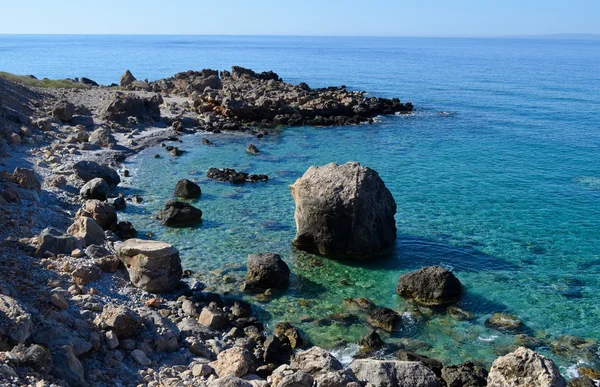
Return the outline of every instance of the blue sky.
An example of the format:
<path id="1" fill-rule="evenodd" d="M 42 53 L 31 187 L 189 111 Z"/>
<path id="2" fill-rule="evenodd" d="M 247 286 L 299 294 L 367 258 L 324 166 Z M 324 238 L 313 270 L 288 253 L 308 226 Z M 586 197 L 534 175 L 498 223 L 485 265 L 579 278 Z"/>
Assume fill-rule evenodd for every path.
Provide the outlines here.
<path id="1" fill-rule="evenodd" d="M 600 0 L 352 0 L 228 0 L 224 1 L 184 0 L 0 0 L 0 8 L 3 14 L 0 33 L 142 34 L 270 35 L 433 36 L 483 36 L 538 35 L 566 33 L 600 34 Z"/>

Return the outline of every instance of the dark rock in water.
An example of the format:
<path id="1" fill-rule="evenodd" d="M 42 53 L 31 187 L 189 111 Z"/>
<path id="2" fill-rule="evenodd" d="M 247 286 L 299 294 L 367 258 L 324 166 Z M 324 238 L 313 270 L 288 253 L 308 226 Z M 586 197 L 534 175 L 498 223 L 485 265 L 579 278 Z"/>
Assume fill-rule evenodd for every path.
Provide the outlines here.
<path id="1" fill-rule="evenodd" d="M 502 331 L 514 331 L 518 330 L 523 326 L 522 321 L 515 316 L 505 313 L 494 313 L 485 321 L 485 325 L 491 328 L 496 329 Z"/>
<path id="2" fill-rule="evenodd" d="M 569 381 L 568 387 L 597 387 L 596 383 L 591 378 L 584 376 L 585 377 L 580 377 L 573 379 Z"/>
<path id="3" fill-rule="evenodd" d="M 394 331 L 396 327 L 401 321 L 401 316 L 395 311 L 391 309 L 383 307 L 385 308 L 377 308 L 370 311 L 367 316 L 367 322 L 371 325 L 375 327 L 380 328 L 386 331 L 390 332 Z"/>
<path id="4" fill-rule="evenodd" d="M 124 197 L 120 196 L 116 198 L 115 198 L 112 203 L 116 210 L 118 211 L 122 211 L 126 209 L 126 201 Z"/>
<path id="5" fill-rule="evenodd" d="M 462 286 L 459 280 L 455 277 L 453 273 L 440 266 L 433 266 L 424 268 L 400 276 L 396 290 L 397 294 L 404 298 L 415 301 L 424 305 L 442 305 L 452 303 L 458 300 L 462 293 Z"/>
<path id="6" fill-rule="evenodd" d="M 102 201 L 106 200 L 110 192 L 110 188 L 106 182 L 101 178 L 94 178 L 86 183 L 80 190 L 80 196 L 84 199 L 97 199 Z"/>
<path id="7" fill-rule="evenodd" d="M 583 338 L 570 335 L 566 335 L 558 338 L 550 343 L 550 348 L 554 354 L 571 357 L 572 358 L 582 358 L 592 360 L 596 358 L 599 345 L 596 340 Z"/>
<path id="8" fill-rule="evenodd" d="M 201 188 L 195 183 L 189 180 L 185 179 L 180 179 L 177 183 L 174 190 L 174 196 L 184 199 L 198 199 L 201 195 Z"/>
<path id="9" fill-rule="evenodd" d="M 201 222 L 202 215 L 202 211 L 185 202 L 170 200 L 165 205 L 164 209 L 158 212 L 158 217 L 165 226 L 169 226 L 182 227 L 195 225 Z"/>
<path id="10" fill-rule="evenodd" d="M 293 243 L 297 248 L 331 256 L 346 256 L 362 258 L 366 255 L 382 252 L 392 247 L 396 238 L 396 225 L 394 217 L 396 206 L 394 199 L 377 172 L 356 162 L 349 162 L 342 165 L 331 163 L 322 167 L 312 167 L 290 187 L 296 206 L 295 217 L 297 233 Z"/>
<path id="11" fill-rule="evenodd" d="M 301 348 L 304 344 L 304 340 L 303 340 L 299 330 L 288 322 L 280 322 L 275 325 L 274 334 L 280 338 L 284 337 L 289 343 L 292 349 Z"/>
<path id="12" fill-rule="evenodd" d="M 103 119 L 125 125 L 129 124 L 128 117 L 133 117 L 142 123 L 151 124 L 161 119 L 160 114 L 160 106 L 163 102 L 162 97 L 158 94 L 149 98 L 130 94 L 116 93 L 100 111 L 100 115 Z"/>
<path id="13" fill-rule="evenodd" d="M 125 240 L 135 238 L 137 237 L 137 230 L 134 228 L 132 223 L 127 221 L 121 221 L 117 224 L 117 228 L 116 232 L 120 239 Z"/>
<path id="14" fill-rule="evenodd" d="M 81 77 L 80 81 L 81 83 L 89 86 L 98 87 L 99 85 L 98 83 L 90 79 L 85 77 Z"/>
<path id="15" fill-rule="evenodd" d="M 258 154 L 259 152 L 258 148 L 253 144 L 249 144 L 246 148 L 246 152 L 253 154 Z"/>
<path id="16" fill-rule="evenodd" d="M 207 172 L 207 177 L 219 181 L 230 182 L 234 184 L 240 184 L 248 182 L 264 182 L 268 181 L 268 176 L 264 175 L 258 175 L 254 174 L 250 175 L 246 173 L 242 172 L 238 172 L 233 169 L 224 169 L 210 168 Z"/>
<path id="17" fill-rule="evenodd" d="M 69 122 L 72 118 L 75 113 L 75 105 L 67 101 L 60 101 L 55 104 L 52 110 L 52 116 L 57 119 L 64 122 Z"/>
<path id="18" fill-rule="evenodd" d="M 437 360 L 426 356 L 402 350 L 396 354 L 396 359 L 404 361 L 417 361 L 423 363 L 424 365 L 435 373 L 437 377 L 441 377 L 442 373 L 443 364 Z"/>
<path id="19" fill-rule="evenodd" d="M 371 332 L 365 336 L 363 336 L 358 342 L 358 346 L 359 344 L 364 352 L 371 352 L 376 350 L 386 345 L 379 335 L 375 330 L 371 330 Z"/>
<path id="20" fill-rule="evenodd" d="M 107 184 L 111 187 L 116 187 L 121 181 L 118 173 L 113 169 L 107 166 L 101 165 L 96 162 L 90 161 L 78 161 L 73 167 L 76 176 L 85 182 L 87 182 L 95 178 L 101 178 L 105 180 Z"/>
<path id="21" fill-rule="evenodd" d="M 472 313 L 464 310 L 457 307 L 451 306 L 446 309 L 447 312 L 453 319 L 461 321 L 470 321 L 475 319 L 475 315 Z"/>
<path id="22" fill-rule="evenodd" d="M 248 257 L 247 266 L 248 270 L 247 277 L 245 282 L 247 290 L 260 289 L 277 289 L 286 287 L 289 283 L 290 272 L 289 268 L 279 255 L 272 253 L 264 253 L 260 254 L 250 254 Z"/>
<path id="23" fill-rule="evenodd" d="M 120 86 L 125 87 L 129 86 L 131 84 L 137 80 L 130 71 L 131 70 L 126 70 L 124 74 L 121 76 L 120 81 Z"/>
<path id="24" fill-rule="evenodd" d="M 488 373 L 486 369 L 476 365 L 471 362 L 462 363 L 464 364 L 443 367 L 441 371 L 441 377 L 446 383 L 448 387 L 481 387 L 487 385 L 487 377 Z"/>
<path id="25" fill-rule="evenodd" d="M 185 153 L 185 151 L 178 148 L 179 147 L 171 146 L 166 147 L 166 148 L 169 153 L 170 154 L 175 157 L 177 157 Z"/>
<path id="26" fill-rule="evenodd" d="M 207 145 L 211 146 L 215 144 L 213 143 L 209 140 L 205 138 L 202 139 L 202 143 L 203 145 Z"/>

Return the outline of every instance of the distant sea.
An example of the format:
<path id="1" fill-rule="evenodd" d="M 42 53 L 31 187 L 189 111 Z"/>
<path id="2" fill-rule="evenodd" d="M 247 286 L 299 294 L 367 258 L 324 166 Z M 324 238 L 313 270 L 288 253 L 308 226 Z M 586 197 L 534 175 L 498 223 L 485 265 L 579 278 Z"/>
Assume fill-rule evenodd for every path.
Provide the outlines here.
<path id="1" fill-rule="evenodd" d="M 244 134 L 208 135 L 216 147 L 202 147 L 201 136 L 189 136 L 181 146 L 189 152 L 176 160 L 152 158 L 158 149 L 148 149 L 127 162 L 133 176 L 123 184 L 144 197 L 143 205 L 129 207 L 126 215 L 142 234 L 148 232 L 179 247 L 186 267 L 197 271 L 210 289 L 236 291 L 230 282 L 244 275 L 247 253 L 274 250 L 292 266 L 293 281 L 289 291 L 271 301 L 257 304 L 257 312 L 271 323 L 285 319 L 299 326 L 314 344 L 351 351 L 357 339 L 367 332 L 363 317 L 341 307 L 344 297 L 368 297 L 378 304 L 406 311 L 402 328 L 391 335 L 382 334 L 385 340 L 451 363 L 478 358 L 488 363 L 515 346 L 514 334 L 498 332 L 483 325 L 492 312 L 510 312 L 523 320 L 525 333 L 545 341 L 567 334 L 600 340 L 600 66 L 600 41 L 569 39 L 480 39 L 156 36 L 0 36 L 0 71 L 54 78 L 86 76 L 102 84 L 116 83 L 127 68 L 139 79 L 158 79 L 191 69 L 227 69 L 236 64 L 259 71 L 272 70 L 291 83 L 307 82 L 311 87 L 337 85 L 412 102 L 417 110 L 409 116 L 381 117 L 376 124 L 337 128 L 282 128 L 259 140 Z M 288 187 L 311 165 L 357 160 L 379 172 L 398 203 L 396 248 L 383 260 L 364 262 L 335 261 L 295 251 L 289 244 L 295 234 L 294 206 Z M 459 306 L 475 314 L 475 321 L 458 322 L 441 312 L 414 308 L 394 294 L 398 275 L 434 263 L 452 268 L 467 290 Z M 183 176 L 200 182 L 204 195 L 197 204 L 204 212 L 204 224 L 196 229 L 165 229 L 149 217 L 171 196 L 174 183 Z M 236 187 L 205 179 L 208 167 L 228 167 L 271 175 L 269 183 Z M 577 361 L 593 363 L 594 359 L 556 356 L 543 347 L 541 351 L 556 359 L 566 375 Z M 243 147 L 252 140 L 262 152 L 258 157 L 246 154 Z"/>

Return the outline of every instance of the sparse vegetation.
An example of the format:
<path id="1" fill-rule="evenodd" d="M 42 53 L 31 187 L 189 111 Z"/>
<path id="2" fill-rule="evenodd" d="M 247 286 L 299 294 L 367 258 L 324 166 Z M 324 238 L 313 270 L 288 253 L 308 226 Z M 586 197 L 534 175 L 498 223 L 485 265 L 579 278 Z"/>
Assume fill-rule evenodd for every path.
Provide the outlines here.
<path id="1" fill-rule="evenodd" d="M 0 72 L 0 77 L 1 77 L 10 81 L 17 82 L 29 86 L 37 87 L 42 88 L 71 88 L 86 89 L 89 87 L 84 84 L 75 82 L 66 79 L 62 80 L 52 80 L 47 78 L 41 79 L 36 79 L 29 76 L 17 75 L 6 72 Z"/>

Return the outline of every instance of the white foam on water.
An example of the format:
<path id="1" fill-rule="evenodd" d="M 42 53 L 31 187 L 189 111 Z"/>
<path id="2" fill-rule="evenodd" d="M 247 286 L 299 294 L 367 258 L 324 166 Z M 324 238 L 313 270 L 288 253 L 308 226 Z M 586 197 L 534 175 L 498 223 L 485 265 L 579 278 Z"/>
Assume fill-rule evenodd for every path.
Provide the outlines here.
<path id="1" fill-rule="evenodd" d="M 348 344 L 346 346 L 334 349 L 330 351 L 331 354 L 340 361 L 340 362 L 344 367 L 348 367 L 355 357 L 360 351 L 359 345 L 355 344 Z"/>
<path id="2" fill-rule="evenodd" d="M 499 336 L 495 335 L 490 335 L 492 336 L 486 337 L 478 336 L 478 340 L 485 342 L 492 342 L 496 340 Z"/>

